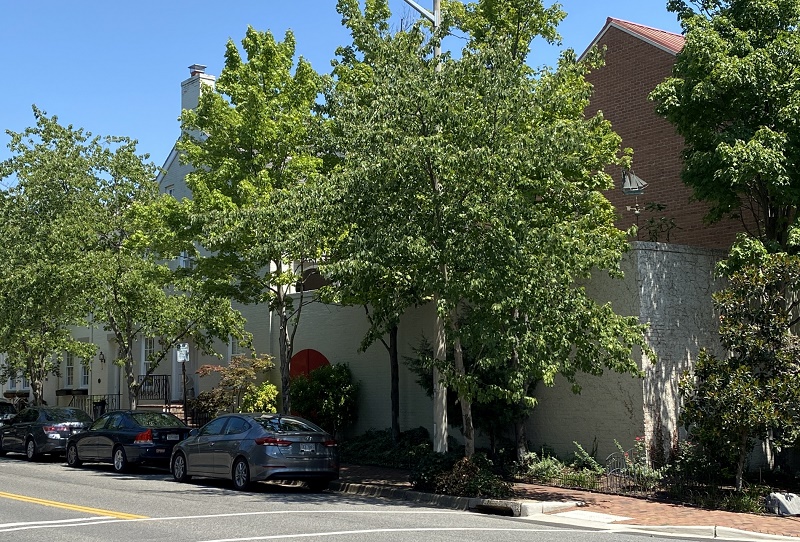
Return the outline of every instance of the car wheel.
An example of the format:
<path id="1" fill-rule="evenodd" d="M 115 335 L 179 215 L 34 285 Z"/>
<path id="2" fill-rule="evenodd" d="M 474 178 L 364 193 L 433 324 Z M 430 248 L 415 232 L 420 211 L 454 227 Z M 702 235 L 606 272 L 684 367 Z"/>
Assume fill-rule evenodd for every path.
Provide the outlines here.
<path id="1" fill-rule="evenodd" d="M 243 458 L 238 458 L 233 466 L 232 479 L 235 489 L 239 490 L 243 490 L 247 488 L 250 482 L 249 469 L 247 461 Z"/>
<path id="2" fill-rule="evenodd" d="M 26 458 L 30 461 L 33 461 L 37 459 L 39 454 L 36 448 L 36 443 L 32 438 L 28 438 L 26 442 L 25 451 Z"/>
<path id="3" fill-rule="evenodd" d="M 309 490 L 313 492 L 320 492 L 326 489 L 328 489 L 329 485 L 329 481 L 326 479 L 312 479 L 305 482 Z"/>
<path id="4" fill-rule="evenodd" d="M 174 480 L 181 483 L 189 481 L 192 478 L 187 473 L 186 457 L 181 453 L 175 454 L 172 464 L 172 472 Z"/>
<path id="5" fill-rule="evenodd" d="M 68 466 L 73 467 L 81 467 L 82 462 L 79 458 L 78 452 L 76 444 L 72 443 L 68 447 L 66 454 L 66 461 Z"/>
<path id="6" fill-rule="evenodd" d="M 126 455 L 123 446 L 117 446 L 113 452 L 113 467 L 116 472 L 121 473 L 126 471 L 128 467 L 128 463 Z"/>

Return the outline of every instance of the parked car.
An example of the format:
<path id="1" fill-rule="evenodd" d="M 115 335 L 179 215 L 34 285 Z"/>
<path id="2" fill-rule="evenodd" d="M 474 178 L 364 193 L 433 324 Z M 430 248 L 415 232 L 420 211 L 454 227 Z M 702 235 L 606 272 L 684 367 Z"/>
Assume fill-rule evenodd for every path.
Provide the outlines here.
<path id="1" fill-rule="evenodd" d="M 115 471 L 123 472 L 131 465 L 148 463 L 168 465 L 173 447 L 176 443 L 188 437 L 190 430 L 182 421 L 172 414 L 147 410 L 119 410 L 108 412 L 101 416 L 86 430 L 71 436 L 67 443 L 66 458 L 68 466 L 78 467 L 84 462 L 100 462 L 111 463 Z"/>
<path id="2" fill-rule="evenodd" d="M 42 454 L 64 454 L 68 437 L 89 427 L 93 419 L 81 409 L 69 407 L 45 406 L 32 406 L 24 409 L 9 420 L 0 429 L 0 455 L 10 452 L 24 453 L 28 460 L 33 460 Z"/>
<path id="3" fill-rule="evenodd" d="M 0 426 L 4 425 L 16 415 L 17 411 L 15 407 L 12 403 L 5 401 L 0 401 Z"/>
<path id="4" fill-rule="evenodd" d="M 251 481 L 270 480 L 303 480 L 313 491 L 321 491 L 339 477 L 339 462 L 336 441 L 327 432 L 310 422 L 299 417 L 274 414 L 251 413 L 247 414 L 227 414 L 216 418 L 176 445 L 172 453 L 170 468 L 175 481 L 186 482 L 193 476 L 231 479 L 236 489 L 245 489 Z"/>

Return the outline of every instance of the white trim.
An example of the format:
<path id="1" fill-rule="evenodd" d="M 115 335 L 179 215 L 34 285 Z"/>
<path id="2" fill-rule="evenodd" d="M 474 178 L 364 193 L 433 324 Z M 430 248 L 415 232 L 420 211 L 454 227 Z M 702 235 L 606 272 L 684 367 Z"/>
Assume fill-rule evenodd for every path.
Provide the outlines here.
<path id="1" fill-rule="evenodd" d="M 170 153 L 158 173 L 155 180 L 160 190 L 161 184 L 164 179 L 172 166 L 172 163 L 178 158 L 179 152 L 174 144 Z"/>

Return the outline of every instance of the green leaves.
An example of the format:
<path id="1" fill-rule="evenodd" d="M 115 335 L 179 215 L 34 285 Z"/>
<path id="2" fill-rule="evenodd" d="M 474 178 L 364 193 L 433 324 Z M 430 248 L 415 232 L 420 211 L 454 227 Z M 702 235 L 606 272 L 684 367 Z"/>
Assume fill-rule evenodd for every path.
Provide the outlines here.
<path id="1" fill-rule="evenodd" d="M 555 25 L 563 15 L 556 7 L 546 11 L 538 1 L 485 1 L 468 4 L 447 2 L 445 18 L 471 34 L 459 58 L 431 59 L 418 26 L 388 36 L 383 26 L 359 13 L 353 1 L 338 4 L 353 35 L 353 46 L 345 50 L 336 69 L 340 77 L 328 100 L 333 145 L 341 158 L 330 177 L 337 195 L 330 211 L 342 233 L 323 272 L 335 280 L 339 300 L 369 304 L 373 326 L 363 346 L 382 336 L 408 307 L 437 299 L 439 314 L 448 322 L 448 342 L 462 340 L 477 364 L 502 376 L 491 394 L 522 402 L 534 381 L 552 382 L 556 373 L 572 379 L 578 370 L 598 374 L 605 368 L 639 374 L 630 354 L 635 345 L 644 345 L 643 328 L 633 319 L 619 317 L 608 307 L 594 304 L 575 283 L 599 268 L 616 275 L 626 244 L 624 233 L 613 227 L 614 210 L 601 193 L 612 181 L 601 171 L 609 163 L 621 163 L 620 140 L 602 116 L 584 118 L 591 89 L 583 77 L 587 67 L 567 53 L 557 68 L 541 70 L 535 78 L 522 61 L 530 40 L 538 33 L 555 40 Z M 479 397 L 474 374 L 446 373 L 464 401 Z"/>
<path id="2" fill-rule="evenodd" d="M 797 221 L 800 196 L 796 167 L 800 137 L 797 112 L 800 101 L 800 76 L 796 68 L 800 60 L 800 3 L 796 0 L 728 0 L 698 3 L 702 10 L 696 13 L 683 2 L 670 2 L 670 9 L 679 13 L 686 38 L 684 49 L 677 57 L 673 77 L 660 84 L 651 95 L 659 112 L 673 124 L 686 143 L 683 180 L 694 189 L 695 195 L 711 204 L 709 218 L 716 221 L 728 216 L 748 216 L 747 230 L 762 241 L 775 243 L 778 250 L 794 249 L 789 246 L 788 231 Z"/>
<path id="3" fill-rule="evenodd" d="M 301 57 L 295 65 L 295 40 L 289 31 L 280 43 L 268 32 L 261 32 L 249 27 L 241 44 L 245 59 L 232 41 L 227 44 L 225 65 L 214 90 L 203 91 L 197 111 L 184 111 L 181 118 L 184 134 L 178 145 L 183 154 L 182 160 L 195 169 L 185 177 L 194 197 L 186 210 L 189 226 L 199 249 L 209 255 L 197 261 L 196 273 L 218 286 L 218 292 L 243 303 L 262 303 L 279 316 L 281 334 L 282 413 L 290 412 L 289 365 L 293 349 L 290 328 L 296 325 L 304 302 L 301 295 L 296 305 L 292 295 L 295 285 L 302 280 L 302 267 L 319 259 L 325 246 L 325 231 L 317 220 L 318 183 L 322 160 L 312 146 L 312 131 L 319 127 L 314 116 L 315 102 L 325 83 Z"/>

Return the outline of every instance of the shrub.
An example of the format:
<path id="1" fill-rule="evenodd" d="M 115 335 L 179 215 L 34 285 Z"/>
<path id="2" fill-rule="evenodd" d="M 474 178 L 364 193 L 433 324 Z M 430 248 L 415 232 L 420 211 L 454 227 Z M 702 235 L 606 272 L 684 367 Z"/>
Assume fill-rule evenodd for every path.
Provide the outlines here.
<path id="1" fill-rule="evenodd" d="M 600 465 L 592 455 L 585 451 L 583 447 L 578 442 L 574 441 L 573 442 L 577 449 L 574 453 L 575 458 L 573 461 L 572 465 L 575 469 L 582 470 L 587 470 L 597 474 L 604 472 L 604 467 Z"/>
<path id="2" fill-rule="evenodd" d="M 317 424 L 336 437 L 344 427 L 353 423 L 357 417 L 359 384 L 352 382 L 352 376 L 348 364 L 339 364 L 322 366 L 312 371 L 307 375 L 300 375 L 291 380 L 292 404 L 292 409 Z"/>
<path id="3" fill-rule="evenodd" d="M 519 465 L 517 476 L 525 480 L 538 481 L 547 484 L 557 481 L 566 467 L 557 458 L 550 456 L 544 456 L 540 458 L 536 453 L 527 453 Z"/>
<path id="4" fill-rule="evenodd" d="M 244 396 L 258 387 L 255 382 L 264 378 L 274 366 L 271 357 L 264 355 L 251 357 L 245 356 L 234 356 L 226 366 L 216 365 L 203 365 L 196 370 L 200 377 L 216 374 L 220 377 L 219 384 L 207 392 L 200 393 L 198 399 L 205 395 L 196 408 L 205 413 L 216 414 L 222 412 L 243 412 L 242 400 Z"/>
<path id="5" fill-rule="evenodd" d="M 461 456 L 451 452 L 445 453 L 431 451 L 423 456 L 413 470 L 410 479 L 413 489 L 426 492 L 437 492 L 439 477 L 452 470 L 454 466 Z"/>
<path id="6" fill-rule="evenodd" d="M 242 412 L 268 412 L 273 413 L 277 412 L 277 401 L 279 393 L 277 387 L 269 382 L 266 382 L 259 385 L 254 386 L 245 391 L 242 397 L 240 407 Z"/>
<path id="7" fill-rule="evenodd" d="M 480 498 L 504 498 L 509 496 L 513 493 L 512 484 L 504 480 L 492 470 L 493 465 L 484 454 L 477 453 L 470 458 L 463 458 L 457 461 L 450 469 L 439 474 L 435 479 L 435 492 L 439 494 Z"/>
<path id="8" fill-rule="evenodd" d="M 412 469 L 416 467 L 423 458 L 432 452 L 432 447 L 428 431 L 422 427 L 401 432 L 400 438 L 396 444 L 392 442 L 391 430 L 370 430 L 362 435 L 346 439 L 339 443 L 339 452 L 341 460 L 346 463 L 353 463 L 365 465 L 375 465 L 388 467 Z"/>

